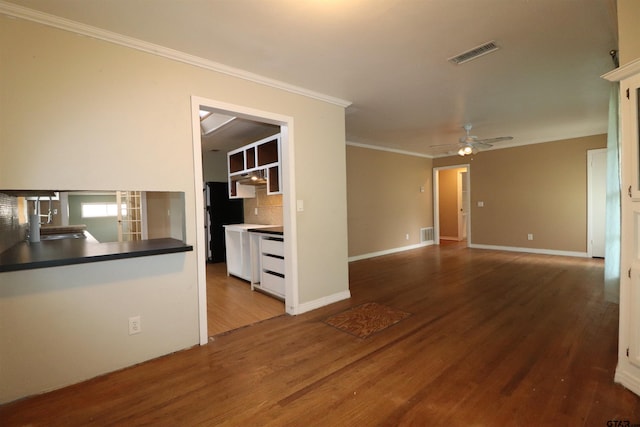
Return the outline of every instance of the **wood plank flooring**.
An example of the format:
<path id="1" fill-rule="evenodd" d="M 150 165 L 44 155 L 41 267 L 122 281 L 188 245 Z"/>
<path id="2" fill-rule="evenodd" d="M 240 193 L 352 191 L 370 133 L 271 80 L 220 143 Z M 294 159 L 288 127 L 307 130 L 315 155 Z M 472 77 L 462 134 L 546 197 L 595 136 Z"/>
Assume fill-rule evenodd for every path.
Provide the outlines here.
<path id="1" fill-rule="evenodd" d="M 613 382 L 616 359 L 618 306 L 603 300 L 603 261 L 598 260 L 467 249 L 458 245 L 436 246 L 350 263 L 351 299 L 298 316 L 281 316 L 216 337 L 208 345 L 179 352 L 57 391 L 0 406 L 0 425 L 129 426 L 133 425 L 184 426 L 201 425 L 256 426 L 606 426 L 609 420 L 628 420 L 631 424 L 640 423 L 640 398 Z M 365 339 L 357 338 L 324 323 L 323 319 L 365 302 L 375 302 L 411 313 L 409 318 Z"/>
<path id="2" fill-rule="evenodd" d="M 252 291 L 248 282 L 226 275 L 226 263 L 207 264 L 206 272 L 207 276 L 207 308 L 208 332 L 209 336 L 213 336 L 243 327 L 281 315 L 285 314 L 284 302 L 258 292 Z"/>

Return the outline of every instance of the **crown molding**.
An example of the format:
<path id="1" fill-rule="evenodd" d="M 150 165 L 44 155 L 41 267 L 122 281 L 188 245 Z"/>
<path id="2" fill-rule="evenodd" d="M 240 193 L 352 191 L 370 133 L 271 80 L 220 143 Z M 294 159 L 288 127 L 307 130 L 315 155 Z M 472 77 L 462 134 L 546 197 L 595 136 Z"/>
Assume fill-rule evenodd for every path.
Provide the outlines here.
<path id="1" fill-rule="evenodd" d="M 389 152 L 406 155 L 425 158 L 434 158 L 435 156 L 430 155 L 426 154 L 397 149 L 381 146 L 360 143 L 348 141 L 346 141 L 346 146 L 351 146 L 381 151 Z"/>
<path id="2" fill-rule="evenodd" d="M 0 13 L 10 17 L 22 19 L 34 22 L 78 34 L 141 51 L 198 67 L 289 92 L 333 104 L 345 108 L 352 104 L 349 101 L 327 95 L 239 69 L 169 48 L 88 25 L 0 0 Z"/>
<path id="3" fill-rule="evenodd" d="M 639 59 L 634 60 L 601 76 L 603 78 L 609 81 L 614 82 L 623 80 L 627 78 L 640 72 L 640 57 Z"/>

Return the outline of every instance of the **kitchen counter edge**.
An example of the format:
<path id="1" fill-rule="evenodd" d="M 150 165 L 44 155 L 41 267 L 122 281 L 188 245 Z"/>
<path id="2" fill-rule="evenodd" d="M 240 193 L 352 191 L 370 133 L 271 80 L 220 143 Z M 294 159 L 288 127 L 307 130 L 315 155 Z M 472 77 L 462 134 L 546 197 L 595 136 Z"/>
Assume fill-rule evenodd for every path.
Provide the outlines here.
<path id="1" fill-rule="evenodd" d="M 284 231 L 282 226 L 277 226 L 279 227 L 273 227 L 259 228 L 249 229 L 248 231 L 253 233 L 270 234 L 282 236 L 284 235 Z"/>
<path id="2" fill-rule="evenodd" d="M 44 241 L 37 243 L 21 242 L 8 249 L 0 254 L 0 272 L 8 272 L 89 263 L 104 261 L 193 251 L 193 247 L 179 240 L 171 238 L 162 238 L 136 241 L 93 243 L 80 239 L 67 239 Z"/>

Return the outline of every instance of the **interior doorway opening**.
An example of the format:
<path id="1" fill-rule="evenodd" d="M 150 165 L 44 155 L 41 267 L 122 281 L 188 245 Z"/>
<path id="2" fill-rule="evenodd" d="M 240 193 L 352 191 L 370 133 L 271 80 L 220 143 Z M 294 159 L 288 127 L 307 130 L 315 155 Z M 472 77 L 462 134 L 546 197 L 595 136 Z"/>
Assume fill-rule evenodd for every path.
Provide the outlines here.
<path id="1" fill-rule="evenodd" d="M 249 282 L 227 274 L 226 263 L 213 263 L 210 251 L 210 229 L 207 194 L 207 182 L 228 182 L 227 152 L 260 139 L 260 133 L 271 127 L 281 134 L 282 194 L 280 224 L 285 232 L 285 255 L 293 253 L 295 248 L 294 217 L 291 213 L 290 195 L 293 187 L 292 142 L 290 138 L 291 118 L 244 107 L 192 96 L 192 112 L 194 155 L 194 183 L 196 191 L 196 252 L 198 267 L 198 284 L 200 344 L 207 343 L 210 336 L 231 330 L 295 310 L 297 306 L 297 274 L 293 267 L 295 261 L 293 256 L 285 257 L 285 272 L 287 279 L 284 302 L 252 290 Z M 218 148 L 210 146 L 203 137 L 203 132 L 217 132 L 226 137 L 222 139 L 232 144 Z M 204 116 L 215 116 L 223 124 L 213 130 L 203 129 L 202 120 Z M 219 132 L 231 117 L 239 124 L 230 135 L 229 128 Z M 255 223 L 245 218 L 243 223 Z"/>
<path id="2" fill-rule="evenodd" d="M 470 225 L 470 166 L 466 164 L 434 168 L 434 187 L 433 191 L 434 197 L 434 236 L 437 244 L 460 243 L 464 242 L 465 246 L 469 246 L 471 230 Z"/>

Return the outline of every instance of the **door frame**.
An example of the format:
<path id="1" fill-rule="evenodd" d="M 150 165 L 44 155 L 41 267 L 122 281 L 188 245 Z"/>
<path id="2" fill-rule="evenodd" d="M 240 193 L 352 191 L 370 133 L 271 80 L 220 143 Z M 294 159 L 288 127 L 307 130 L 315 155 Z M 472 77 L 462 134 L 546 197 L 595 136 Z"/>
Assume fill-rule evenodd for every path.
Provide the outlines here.
<path id="1" fill-rule="evenodd" d="M 467 211 L 468 211 L 467 218 L 467 231 L 466 246 L 469 247 L 471 243 L 471 211 L 470 207 L 471 195 L 471 164 L 458 164 L 449 166 L 435 167 L 433 169 L 433 202 L 434 234 L 434 243 L 440 245 L 439 199 L 439 172 L 442 170 L 466 168 L 467 172 L 466 184 L 469 193 Z"/>
<path id="2" fill-rule="evenodd" d="M 285 275 L 286 279 L 285 300 L 285 311 L 289 314 L 297 313 L 299 302 L 298 292 L 297 245 L 296 219 L 295 206 L 291 202 L 295 189 L 294 140 L 294 123 L 292 117 L 210 99 L 191 95 L 192 136 L 194 171 L 195 216 L 196 231 L 195 242 L 195 253 L 197 265 L 198 308 L 199 320 L 199 340 L 201 345 L 208 344 L 206 277 L 206 241 L 204 233 L 204 193 L 202 189 L 203 182 L 202 147 L 200 132 L 200 120 L 199 111 L 202 106 L 210 111 L 229 114 L 246 119 L 281 126 L 281 140 L 283 200 L 283 225 L 285 232 Z"/>

